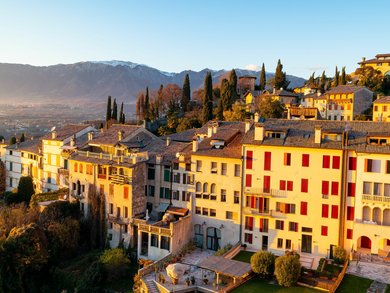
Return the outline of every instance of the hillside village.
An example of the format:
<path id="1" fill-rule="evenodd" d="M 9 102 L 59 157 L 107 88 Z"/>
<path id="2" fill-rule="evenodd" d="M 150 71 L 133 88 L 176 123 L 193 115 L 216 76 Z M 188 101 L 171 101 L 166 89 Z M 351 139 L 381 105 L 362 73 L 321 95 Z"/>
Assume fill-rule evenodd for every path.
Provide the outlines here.
<path id="1" fill-rule="evenodd" d="M 81 217 L 94 219 L 98 223 L 101 246 L 128 248 L 135 257 L 147 261 L 139 271 L 135 289 L 139 292 L 170 292 L 174 291 L 228 292 L 246 282 L 252 274 L 251 266 L 233 259 L 239 253 L 266 251 L 280 257 L 288 253 L 298 253 L 301 266 L 308 271 L 321 267 L 324 261 L 334 260 L 337 249 L 346 250 L 341 262 L 340 275 L 312 286 L 334 292 L 344 276 L 349 261 L 368 261 L 388 267 L 390 262 L 390 98 L 386 83 L 390 75 L 390 54 L 377 54 L 374 59 L 363 59 L 354 73 L 333 78 L 311 77 L 305 86 L 291 90 L 280 66 L 281 82 L 276 71 L 272 85 L 249 75 L 225 79 L 229 90 L 223 91 L 223 79 L 217 92 L 205 78 L 205 87 L 198 102 L 191 99 L 191 92 L 182 116 L 169 116 L 170 103 L 164 110 L 156 111 L 157 100 L 149 99 L 148 89 L 140 94 L 137 107 L 138 124 L 129 124 L 112 114 L 111 98 L 108 107 L 109 119 L 101 125 L 73 124 L 53 129 L 42 137 L 9 144 L 4 141 L 0 144 L 0 157 L 5 169 L 4 186 L 6 197 L 16 196 L 21 178 L 30 177 L 36 194 L 43 195 L 38 204 L 41 213 L 56 201 L 77 203 Z M 160 267 L 168 263 L 185 265 L 194 282 L 176 278 Z M 184 92 L 183 86 L 174 106 L 179 113 Z M 381 87 L 373 86 L 374 75 L 381 76 Z M 389 275 L 385 273 L 381 283 L 390 283 Z"/>

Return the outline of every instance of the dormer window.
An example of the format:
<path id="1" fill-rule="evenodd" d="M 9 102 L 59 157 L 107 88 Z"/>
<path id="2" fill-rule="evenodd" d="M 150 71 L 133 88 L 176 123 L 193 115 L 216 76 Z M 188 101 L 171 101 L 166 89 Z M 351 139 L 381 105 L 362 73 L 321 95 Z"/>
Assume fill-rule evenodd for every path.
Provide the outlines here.
<path id="1" fill-rule="evenodd" d="M 369 137 L 368 140 L 368 144 L 373 145 L 390 145 L 390 138 L 382 137 Z"/>
<path id="2" fill-rule="evenodd" d="M 283 132 L 267 131 L 266 134 L 267 137 L 270 138 L 285 138 L 285 133 Z"/>
<path id="3" fill-rule="evenodd" d="M 323 136 L 323 141 L 341 141 L 342 139 L 342 134 L 326 133 Z"/>

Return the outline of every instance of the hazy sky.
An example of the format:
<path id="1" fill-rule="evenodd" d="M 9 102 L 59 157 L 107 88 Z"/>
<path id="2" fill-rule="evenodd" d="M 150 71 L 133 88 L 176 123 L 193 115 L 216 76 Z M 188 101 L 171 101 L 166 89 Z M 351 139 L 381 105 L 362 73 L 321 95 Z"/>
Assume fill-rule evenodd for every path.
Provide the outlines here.
<path id="1" fill-rule="evenodd" d="M 363 56 L 371 58 L 378 53 L 390 53 L 390 1 L 349 1 L 345 0 L 311 1 L 288 0 L 260 1 L 174 0 L 103 1 L 95 0 L 31 1 L 0 0 L 0 62 L 45 65 L 94 60 L 122 60 L 145 64 L 169 72 L 176 72 L 187 69 L 200 70 L 204 68 L 223 69 L 254 67 L 265 63 L 267 71 L 273 71 L 280 57 L 287 73 L 307 78 L 314 70 L 319 75 L 324 70 L 333 76 L 335 66 L 346 66 L 348 71 L 354 70 Z"/>

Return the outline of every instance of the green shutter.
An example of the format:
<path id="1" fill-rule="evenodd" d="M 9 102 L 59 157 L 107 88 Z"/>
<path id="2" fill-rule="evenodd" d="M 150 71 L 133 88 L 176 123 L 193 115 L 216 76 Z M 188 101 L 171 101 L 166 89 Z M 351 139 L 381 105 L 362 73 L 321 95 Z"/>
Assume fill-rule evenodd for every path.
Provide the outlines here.
<path id="1" fill-rule="evenodd" d="M 164 196 L 164 188 L 162 187 L 160 187 L 160 198 L 163 198 Z"/>
<path id="2" fill-rule="evenodd" d="M 170 182 L 170 171 L 168 170 L 164 170 L 164 181 L 166 182 Z"/>

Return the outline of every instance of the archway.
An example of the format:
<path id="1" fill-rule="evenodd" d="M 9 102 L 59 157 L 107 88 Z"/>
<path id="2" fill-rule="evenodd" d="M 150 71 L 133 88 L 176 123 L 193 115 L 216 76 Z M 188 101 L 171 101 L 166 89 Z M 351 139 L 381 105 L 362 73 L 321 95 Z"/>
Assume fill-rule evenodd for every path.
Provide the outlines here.
<path id="1" fill-rule="evenodd" d="M 358 240 L 357 245 L 358 249 L 364 249 L 372 251 L 371 250 L 371 239 L 369 237 L 365 236 L 362 236 L 358 238 Z"/>
<path id="2" fill-rule="evenodd" d="M 387 255 L 390 251 L 390 239 L 388 238 L 384 238 L 380 240 L 379 241 L 379 252 L 383 252 L 380 254 Z"/>
<path id="3" fill-rule="evenodd" d="M 390 226 L 390 209 L 385 209 L 383 212 L 383 225 Z"/>
<path id="4" fill-rule="evenodd" d="M 218 229 L 214 227 L 208 227 L 207 230 L 207 249 L 213 250 L 216 251 L 220 248 L 221 248 L 221 231 Z"/>
<path id="5" fill-rule="evenodd" d="M 380 208 L 376 207 L 373 209 L 372 216 L 372 221 L 376 222 L 377 224 L 381 225 L 382 221 L 381 216 L 383 215 L 381 215 L 382 213 Z"/>
<path id="6" fill-rule="evenodd" d="M 371 221 L 371 210 L 368 206 L 364 206 L 363 209 L 363 221 Z"/>

